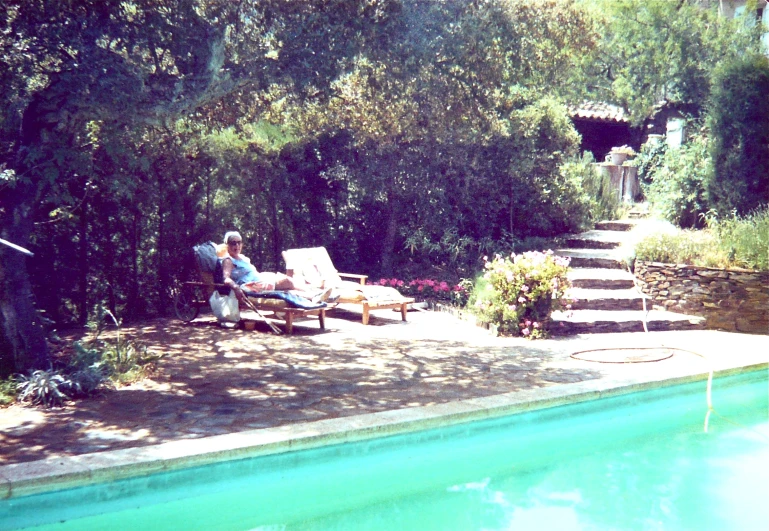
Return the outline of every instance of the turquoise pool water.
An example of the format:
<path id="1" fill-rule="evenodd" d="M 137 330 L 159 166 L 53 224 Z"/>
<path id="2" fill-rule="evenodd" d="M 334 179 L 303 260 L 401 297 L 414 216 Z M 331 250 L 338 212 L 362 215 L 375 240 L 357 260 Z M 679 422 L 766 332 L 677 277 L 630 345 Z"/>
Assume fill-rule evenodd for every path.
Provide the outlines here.
<path id="1" fill-rule="evenodd" d="M 473 530 L 516 529 L 769 529 L 769 384 L 766 370 L 713 381 L 713 413 L 707 434 L 703 429 L 707 409 L 704 382 L 639 393 L 480 422 L 358 443 L 232 462 L 48 494 L 0 501 L 0 530 L 40 525 L 42 529 L 204 529 L 208 530 L 399 529 Z"/>

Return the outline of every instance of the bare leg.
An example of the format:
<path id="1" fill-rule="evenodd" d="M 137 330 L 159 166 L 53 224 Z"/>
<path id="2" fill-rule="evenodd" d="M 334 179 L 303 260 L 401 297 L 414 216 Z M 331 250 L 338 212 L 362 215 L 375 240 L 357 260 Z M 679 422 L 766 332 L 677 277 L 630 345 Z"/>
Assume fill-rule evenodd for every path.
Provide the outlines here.
<path id="1" fill-rule="evenodd" d="M 275 273 L 275 290 L 282 290 L 311 291 L 316 291 L 318 290 L 302 280 L 287 276 L 280 273 Z"/>

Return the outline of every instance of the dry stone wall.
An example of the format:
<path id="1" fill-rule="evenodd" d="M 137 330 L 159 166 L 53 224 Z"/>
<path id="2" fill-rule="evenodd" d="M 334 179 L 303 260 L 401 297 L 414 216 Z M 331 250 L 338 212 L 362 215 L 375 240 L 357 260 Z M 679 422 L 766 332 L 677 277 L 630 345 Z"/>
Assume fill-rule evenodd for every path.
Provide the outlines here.
<path id="1" fill-rule="evenodd" d="M 706 317 L 706 328 L 752 333 L 769 334 L 769 272 L 759 272 L 739 269 L 725 270 L 694 266 L 641 261 L 637 260 L 635 264 L 635 276 L 643 292 L 652 299 L 652 308 Z"/>

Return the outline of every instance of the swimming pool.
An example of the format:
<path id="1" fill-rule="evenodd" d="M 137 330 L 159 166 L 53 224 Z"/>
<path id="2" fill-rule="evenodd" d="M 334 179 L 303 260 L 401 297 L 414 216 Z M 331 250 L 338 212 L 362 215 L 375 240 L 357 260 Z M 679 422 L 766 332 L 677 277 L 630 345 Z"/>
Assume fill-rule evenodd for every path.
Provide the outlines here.
<path id="1" fill-rule="evenodd" d="M 69 490 L 0 501 L 0 529 L 12 529 L 41 525 L 43 529 L 490 529 L 769 529 L 769 406 L 767 370 L 716 379 L 713 385 L 714 414 L 710 416 L 707 434 L 703 429 L 707 411 L 704 381 L 405 435 L 236 461 Z"/>

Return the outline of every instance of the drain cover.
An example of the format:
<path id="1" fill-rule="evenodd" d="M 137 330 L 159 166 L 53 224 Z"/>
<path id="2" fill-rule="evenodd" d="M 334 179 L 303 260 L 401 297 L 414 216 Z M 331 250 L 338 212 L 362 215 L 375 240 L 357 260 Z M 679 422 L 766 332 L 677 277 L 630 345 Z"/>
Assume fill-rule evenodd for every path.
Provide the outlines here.
<path id="1" fill-rule="evenodd" d="M 646 348 L 618 348 L 598 349 L 582 351 L 571 354 L 572 358 L 585 361 L 604 363 L 644 363 L 664 360 L 673 356 L 674 352 L 679 349 L 663 347 L 650 347 Z"/>

